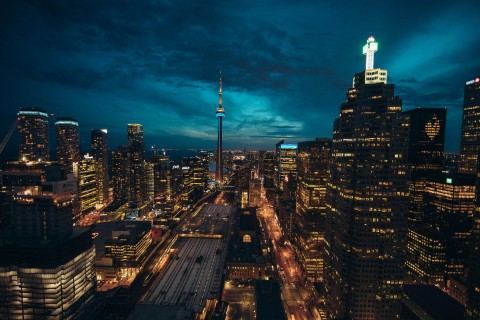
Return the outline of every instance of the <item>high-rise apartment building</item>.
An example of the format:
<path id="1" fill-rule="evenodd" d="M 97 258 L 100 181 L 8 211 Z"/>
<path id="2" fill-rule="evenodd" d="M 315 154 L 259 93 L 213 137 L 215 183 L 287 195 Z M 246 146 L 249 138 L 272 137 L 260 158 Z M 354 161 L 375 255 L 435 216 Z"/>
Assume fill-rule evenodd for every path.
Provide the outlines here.
<path id="1" fill-rule="evenodd" d="M 465 83 L 464 98 L 461 139 L 460 150 L 460 158 L 459 173 L 476 174 L 478 155 L 480 151 L 480 78 L 476 78 Z"/>
<path id="2" fill-rule="evenodd" d="M 408 116 L 402 114 L 402 100 L 394 94 L 394 85 L 386 83 L 386 70 L 373 69 L 373 65 L 364 71 L 355 75 L 353 88 L 348 89 L 346 100 L 340 107 L 340 116 L 334 122 L 332 154 L 330 169 L 330 180 L 327 185 L 326 200 L 326 250 L 324 275 L 326 307 L 329 318 L 370 319 L 396 319 L 400 317 L 402 294 L 404 253 L 407 228 L 409 168 L 407 160 L 409 125 Z M 364 50 L 367 55 L 367 65 L 375 49 L 373 37 L 370 37 Z"/>
<path id="3" fill-rule="evenodd" d="M 57 118 L 55 123 L 56 131 L 56 150 L 57 160 L 64 168 L 67 173 L 77 173 L 77 169 L 78 163 L 81 159 L 80 150 L 79 125 L 75 119 L 71 118 Z"/>
<path id="4" fill-rule="evenodd" d="M 19 145 L 19 161 L 25 162 L 28 161 L 48 161 L 50 158 L 48 126 L 48 114 L 44 110 L 37 108 L 20 108 L 18 115 Z"/>
<path id="5" fill-rule="evenodd" d="M 91 131 L 91 153 L 95 161 L 96 165 L 96 182 L 97 186 L 96 205 L 98 208 L 108 203 L 109 197 L 109 186 L 108 163 L 108 133 L 107 129 L 95 129 Z"/>
<path id="6" fill-rule="evenodd" d="M 1 183 L 9 197 L 7 208 L 11 224 L 6 228 L 0 243 L 0 319 L 78 319 L 93 297 L 95 290 L 95 274 L 93 268 L 95 249 L 88 229 L 73 228 L 72 216 L 77 192 L 77 183 L 72 174 L 65 175 L 59 165 L 45 162 L 31 164 L 32 163 L 10 163 L 0 175 Z"/>
<path id="7" fill-rule="evenodd" d="M 327 138 L 318 138 L 314 141 L 298 142 L 297 172 L 296 213 L 294 244 L 305 276 L 312 281 L 318 281 L 322 279 L 323 271 L 323 259 L 325 243 L 325 223 L 326 209 L 325 196 L 329 172 L 329 163 L 332 140 Z"/>

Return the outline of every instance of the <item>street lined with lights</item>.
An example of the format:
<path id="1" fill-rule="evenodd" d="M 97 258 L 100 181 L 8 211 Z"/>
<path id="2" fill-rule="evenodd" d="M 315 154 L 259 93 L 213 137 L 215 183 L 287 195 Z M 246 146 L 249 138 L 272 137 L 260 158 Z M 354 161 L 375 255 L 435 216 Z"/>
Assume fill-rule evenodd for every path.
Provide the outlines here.
<path id="1" fill-rule="evenodd" d="M 300 266 L 295 259 L 294 251 L 289 243 L 284 243 L 279 222 L 274 210 L 268 202 L 263 191 L 261 205 L 257 212 L 259 218 L 264 226 L 267 237 L 271 242 L 274 252 L 277 272 L 283 285 L 282 292 L 282 299 L 284 303 L 285 311 L 290 319 L 321 319 L 312 301 L 313 297 L 311 293 L 311 285 L 304 282 Z"/>

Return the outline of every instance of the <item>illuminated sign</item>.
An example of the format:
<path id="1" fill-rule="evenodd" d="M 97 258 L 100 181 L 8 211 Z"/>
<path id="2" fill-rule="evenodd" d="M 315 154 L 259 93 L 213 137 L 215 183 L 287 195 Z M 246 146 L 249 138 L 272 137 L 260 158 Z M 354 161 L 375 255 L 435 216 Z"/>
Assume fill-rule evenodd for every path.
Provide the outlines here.
<path id="1" fill-rule="evenodd" d="M 184 166 L 183 168 L 182 166 L 182 170 L 188 170 L 191 168 L 187 166 Z"/>
<path id="2" fill-rule="evenodd" d="M 480 82 L 480 78 L 477 78 L 466 82 L 466 85 L 469 85 L 474 83 L 478 83 Z"/>
<path id="3" fill-rule="evenodd" d="M 281 146 L 280 144 L 280 149 L 297 149 L 297 144 L 282 144 Z"/>
<path id="4" fill-rule="evenodd" d="M 179 165 L 174 165 L 173 164 L 172 169 L 179 169 Z"/>
<path id="5" fill-rule="evenodd" d="M 446 183 L 448 184 L 452 184 L 453 181 L 452 178 L 446 178 Z"/>

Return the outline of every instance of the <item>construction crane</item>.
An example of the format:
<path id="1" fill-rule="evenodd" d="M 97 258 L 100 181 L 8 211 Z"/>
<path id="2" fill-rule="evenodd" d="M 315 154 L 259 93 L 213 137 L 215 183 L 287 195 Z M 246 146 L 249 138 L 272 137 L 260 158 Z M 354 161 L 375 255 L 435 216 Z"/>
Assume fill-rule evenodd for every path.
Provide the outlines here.
<path id="1" fill-rule="evenodd" d="M 16 127 L 17 127 L 18 119 L 16 118 L 14 122 L 12 124 L 9 130 L 3 140 L 1 144 L 0 145 L 0 155 L 1 155 L 4 149 L 11 137 Z"/>

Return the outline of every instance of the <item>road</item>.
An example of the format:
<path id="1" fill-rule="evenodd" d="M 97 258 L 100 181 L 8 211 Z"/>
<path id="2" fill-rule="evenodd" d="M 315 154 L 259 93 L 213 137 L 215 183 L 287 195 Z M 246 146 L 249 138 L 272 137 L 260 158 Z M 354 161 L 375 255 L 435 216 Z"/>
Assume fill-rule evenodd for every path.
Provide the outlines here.
<path id="1" fill-rule="evenodd" d="M 264 226 L 267 237 L 271 242 L 275 254 L 276 268 L 280 279 L 283 284 L 282 293 L 282 298 L 288 318 L 292 319 L 291 315 L 294 314 L 296 319 L 322 319 L 314 305 L 313 300 L 311 284 L 305 283 L 300 267 L 296 261 L 294 255 L 294 251 L 290 244 L 284 243 L 278 219 L 273 209 L 266 199 L 264 191 L 262 193 L 262 198 L 260 207 L 257 211 L 257 215 Z"/>
<path id="2" fill-rule="evenodd" d="M 227 315 L 226 320 L 233 320 L 237 319 L 250 320 L 255 320 L 254 309 L 254 292 L 255 290 L 253 286 L 249 286 L 240 288 L 230 282 L 226 282 L 224 288 L 222 298 L 223 301 L 229 302 Z"/>

